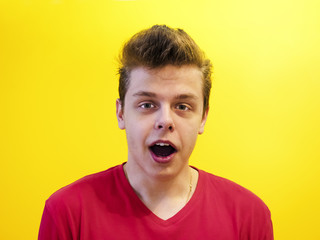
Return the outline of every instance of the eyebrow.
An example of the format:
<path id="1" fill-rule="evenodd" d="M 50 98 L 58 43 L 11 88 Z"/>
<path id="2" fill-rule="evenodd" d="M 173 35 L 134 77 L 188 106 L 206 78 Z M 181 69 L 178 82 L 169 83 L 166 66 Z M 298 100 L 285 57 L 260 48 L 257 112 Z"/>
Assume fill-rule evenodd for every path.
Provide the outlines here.
<path id="1" fill-rule="evenodd" d="M 133 94 L 134 97 L 143 97 L 141 96 L 150 97 L 156 97 L 156 94 L 152 92 L 140 91 L 138 92 Z"/>
<path id="2" fill-rule="evenodd" d="M 181 94 L 176 96 L 175 99 L 182 100 L 189 99 L 194 100 L 198 99 L 198 96 L 195 95 L 190 93 L 191 94 Z"/>
<path id="3" fill-rule="evenodd" d="M 152 92 L 142 91 L 140 91 L 132 95 L 135 97 L 150 97 L 154 98 L 158 95 L 156 93 Z M 190 93 L 191 94 L 179 94 L 175 96 L 175 99 L 179 100 L 183 100 L 188 99 L 194 100 L 198 99 L 198 96 L 195 95 Z"/>

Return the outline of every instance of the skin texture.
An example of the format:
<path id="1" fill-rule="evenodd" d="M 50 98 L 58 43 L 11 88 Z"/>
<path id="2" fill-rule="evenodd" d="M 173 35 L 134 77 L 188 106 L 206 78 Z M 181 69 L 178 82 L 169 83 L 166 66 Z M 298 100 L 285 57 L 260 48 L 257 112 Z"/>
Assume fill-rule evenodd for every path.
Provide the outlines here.
<path id="1" fill-rule="evenodd" d="M 126 130 L 128 149 L 128 159 L 125 169 L 130 183 L 142 201 L 158 216 L 164 213 L 160 206 L 172 207 L 172 212 L 162 217 L 166 219 L 183 207 L 186 196 L 189 190 L 188 185 L 191 178 L 195 187 L 197 180 L 197 172 L 189 167 L 189 158 L 194 148 L 198 134 L 203 133 L 208 111 L 203 115 L 202 74 L 196 66 L 185 66 L 179 67 L 168 65 L 162 68 L 150 70 L 140 67 L 132 70 L 130 77 L 130 83 L 125 99 L 125 106 L 122 110 L 121 102 L 117 99 L 117 115 L 119 128 Z M 166 141 L 175 147 L 177 151 L 169 157 L 160 161 L 153 156 L 149 148 L 153 143 Z"/>

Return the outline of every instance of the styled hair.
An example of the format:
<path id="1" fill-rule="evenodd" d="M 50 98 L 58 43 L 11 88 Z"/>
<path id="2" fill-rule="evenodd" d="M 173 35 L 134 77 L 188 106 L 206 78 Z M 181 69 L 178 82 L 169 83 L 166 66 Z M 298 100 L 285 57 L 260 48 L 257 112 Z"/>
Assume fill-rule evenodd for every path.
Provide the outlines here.
<path id="1" fill-rule="evenodd" d="M 129 41 L 125 43 L 119 57 L 120 66 L 119 67 L 119 97 L 122 105 L 124 108 L 125 96 L 130 84 L 130 74 L 132 70 L 137 67 L 145 67 L 149 69 L 154 69 L 163 67 L 167 65 L 179 66 L 188 65 L 193 65 L 198 67 L 202 73 L 203 77 L 203 99 L 204 97 L 203 115 L 209 106 L 209 100 L 211 85 L 212 64 L 208 58 L 207 60 L 204 53 L 189 35 L 183 29 L 174 29 L 164 25 L 155 25 L 150 28 L 143 30 L 134 35 Z"/>

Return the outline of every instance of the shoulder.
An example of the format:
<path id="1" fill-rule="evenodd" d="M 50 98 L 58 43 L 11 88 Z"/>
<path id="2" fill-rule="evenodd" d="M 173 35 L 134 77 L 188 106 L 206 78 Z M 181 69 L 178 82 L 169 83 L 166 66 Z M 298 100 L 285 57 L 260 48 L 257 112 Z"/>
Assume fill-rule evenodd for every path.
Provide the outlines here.
<path id="1" fill-rule="evenodd" d="M 58 190 L 50 196 L 46 202 L 46 206 L 49 208 L 60 208 L 68 206 L 75 208 L 85 200 L 93 198 L 98 198 L 100 193 L 107 191 L 113 191 L 109 188 L 113 188 L 113 183 L 119 174 L 121 170 L 121 165 L 116 166 L 100 172 L 88 175 Z"/>
<path id="2" fill-rule="evenodd" d="M 259 197 L 249 190 L 230 180 L 199 170 L 200 176 L 200 181 L 202 184 L 203 191 L 207 200 L 207 205 L 212 206 L 214 205 L 215 213 L 219 212 L 221 216 L 230 216 L 242 239 L 273 239 L 273 231 L 271 218 L 271 214 L 267 206 Z"/>
<path id="3" fill-rule="evenodd" d="M 118 198 L 114 197 L 116 189 L 120 188 L 125 178 L 121 165 L 118 165 L 107 170 L 89 175 L 82 178 L 60 189 L 51 195 L 46 202 L 41 223 L 41 239 L 48 239 L 47 235 L 54 236 L 51 234 L 58 234 L 60 239 L 78 239 L 79 229 L 81 229 L 84 219 L 96 219 L 96 217 L 101 215 L 101 209 L 110 208 L 112 207 Z"/>
<path id="4" fill-rule="evenodd" d="M 250 210 L 254 211 L 258 210 L 258 212 L 265 214 L 270 215 L 269 209 L 263 201 L 255 194 L 249 190 L 242 186 L 232 181 L 222 177 L 211 174 L 201 170 L 199 170 L 200 176 L 204 185 L 205 189 L 208 193 L 213 195 L 212 197 L 220 201 L 225 205 L 230 208 L 235 209 L 246 211 Z"/>

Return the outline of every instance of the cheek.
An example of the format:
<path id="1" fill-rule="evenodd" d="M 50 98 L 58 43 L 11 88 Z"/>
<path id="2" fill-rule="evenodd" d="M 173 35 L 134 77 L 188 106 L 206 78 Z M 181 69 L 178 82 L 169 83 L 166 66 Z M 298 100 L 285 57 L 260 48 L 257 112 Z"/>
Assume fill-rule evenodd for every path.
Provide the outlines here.
<path id="1" fill-rule="evenodd" d="M 180 129 L 181 137 L 181 141 L 185 143 L 186 146 L 187 144 L 189 148 L 190 147 L 194 146 L 198 136 L 198 131 L 199 129 L 197 125 L 192 124 L 188 124 L 181 128 Z"/>
<path id="2" fill-rule="evenodd" d="M 194 119 L 183 120 L 183 119 L 179 121 L 176 123 L 179 128 L 187 134 L 193 135 L 197 135 L 199 129 L 201 125 L 201 120 L 200 122 L 199 118 L 192 118 Z"/>
<path id="3" fill-rule="evenodd" d="M 146 124 L 143 124 L 143 122 L 138 120 L 139 121 L 133 121 L 126 123 L 126 134 L 129 147 L 133 147 L 141 145 L 141 142 L 145 141 L 147 134 L 148 133 Z"/>

